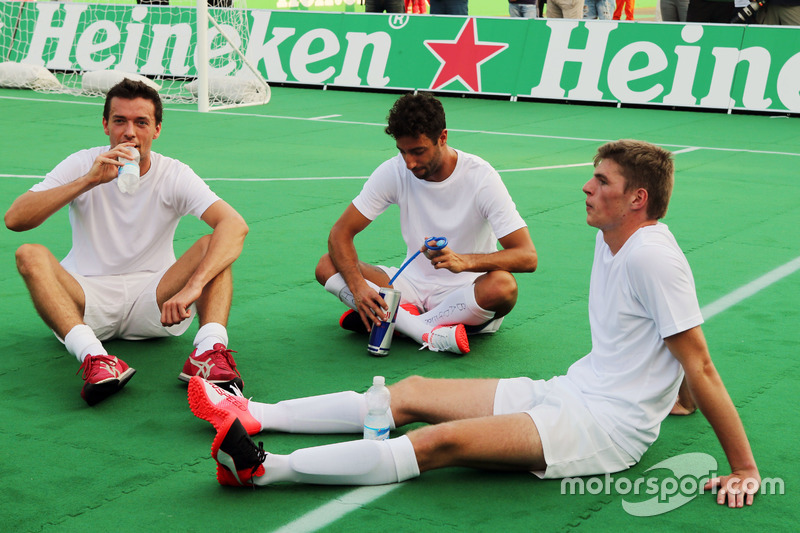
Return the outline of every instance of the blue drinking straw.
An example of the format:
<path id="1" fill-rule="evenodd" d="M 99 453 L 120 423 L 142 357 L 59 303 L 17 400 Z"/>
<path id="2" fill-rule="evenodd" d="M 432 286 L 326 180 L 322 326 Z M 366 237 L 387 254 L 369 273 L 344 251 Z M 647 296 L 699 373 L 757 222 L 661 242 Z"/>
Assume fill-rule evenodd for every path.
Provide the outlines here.
<path id="1" fill-rule="evenodd" d="M 433 237 L 426 240 L 424 246 L 430 250 L 440 250 L 447 246 L 448 242 L 445 237 Z M 421 252 L 421 250 L 416 250 L 418 251 L 405 262 L 391 279 L 388 285 L 393 285 L 394 282 L 407 265 L 417 257 Z"/>

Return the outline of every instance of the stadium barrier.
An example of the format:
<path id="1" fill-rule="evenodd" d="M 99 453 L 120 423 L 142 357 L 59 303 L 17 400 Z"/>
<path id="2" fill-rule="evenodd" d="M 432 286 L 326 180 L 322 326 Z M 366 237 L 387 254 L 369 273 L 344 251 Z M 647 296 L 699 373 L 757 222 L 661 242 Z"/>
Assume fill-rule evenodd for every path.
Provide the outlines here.
<path id="1" fill-rule="evenodd" d="M 734 25 L 526 19 L 282 11 L 244 9 L 239 13 L 250 35 L 241 50 L 268 82 L 367 89 L 429 90 L 441 93 L 491 95 L 519 99 L 533 99 L 751 111 L 800 114 L 800 28 Z M 2 60 L 43 67 L 58 72 L 120 69 L 146 76 L 189 78 L 196 76 L 195 8 L 121 4 L 114 5 L 61 2 L 12 2 L 0 1 Z M 225 53 L 225 44 L 209 42 L 211 68 L 236 76 L 240 65 Z"/>

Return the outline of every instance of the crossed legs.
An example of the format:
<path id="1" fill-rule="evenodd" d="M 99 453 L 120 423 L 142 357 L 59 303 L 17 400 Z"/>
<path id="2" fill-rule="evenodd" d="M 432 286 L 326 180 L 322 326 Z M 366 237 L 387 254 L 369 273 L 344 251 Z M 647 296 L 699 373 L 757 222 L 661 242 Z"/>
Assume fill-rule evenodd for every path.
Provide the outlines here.
<path id="1" fill-rule="evenodd" d="M 424 345 L 428 345 L 426 337 L 429 332 L 441 326 L 449 326 L 453 330 L 467 326 L 480 326 L 509 313 L 516 303 L 518 291 L 516 281 L 511 273 L 504 271 L 493 271 L 481 275 L 471 283 L 451 291 L 433 308 L 420 315 L 415 315 L 401 307 L 398 311 L 396 326 L 398 331 Z M 330 256 L 326 254 L 319 261 L 316 271 L 316 278 L 324 287 L 352 309 L 367 314 L 361 316 L 380 315 L 379 302 L 365 300 L 357 307 L 353 294 L 331 261 Z M 359 268 L 367 283 L 376 291 L 381 287 L 389 286 L 389 277 L 381 268 L 359 261 Z M 430 349 L 453 351 L 457 353 L 465 353 L 470 350 L 464 334 L 463 345 L 459 342 L 458 349 L 449 345 Z"/>
<path id="2" fill-rule="evenodd" d="M 483 309 L 495 313 L 494 318 L 499 318 L 509 313 L 513 308 L 517 300 L 518 291 L 515 279 L 511 273 L 504 271 L 493 271 L 484 274 L 477 278 L 474 283 L 476 303 Z M 388 287 L 390 279 L 384 270 L 376 266 L 359 261 L 359 268 L 363 277 L 368 281 L 379 287 Z M 325 253 L 318 263 L 315 272 L 316 279 L 321 285 L 325 286 L 329 279 L 338 273 L 329 255 Z"/>

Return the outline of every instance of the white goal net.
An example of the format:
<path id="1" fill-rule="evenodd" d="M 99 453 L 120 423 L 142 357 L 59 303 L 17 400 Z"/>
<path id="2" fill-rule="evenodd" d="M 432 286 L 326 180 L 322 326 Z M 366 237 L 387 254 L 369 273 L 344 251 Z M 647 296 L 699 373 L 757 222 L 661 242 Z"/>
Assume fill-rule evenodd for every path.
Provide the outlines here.
<path id="1" fill-rule="evenodd" d="M 110 87 L 125 77 L 141 80 L 156 87 L 165 101 L 196 102 L 200 111 L 268 103 L 271 89 L 260 72 L 245 57 L 252 20 L 244 0 L 141 0 L 141 5 L 129 0 L 112 0 L 102 4 L 86 2 L 27 2 L 0 0 L 0 86 L 85 95 L 104 95 Z"/>

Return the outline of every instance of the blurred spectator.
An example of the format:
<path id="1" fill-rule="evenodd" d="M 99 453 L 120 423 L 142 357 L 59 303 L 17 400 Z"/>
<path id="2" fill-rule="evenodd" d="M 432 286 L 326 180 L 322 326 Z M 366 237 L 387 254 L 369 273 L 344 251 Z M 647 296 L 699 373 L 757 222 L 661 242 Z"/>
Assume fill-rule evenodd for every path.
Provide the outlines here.
<path id="1" fill-rule="evenodd" d="M 634 20 L 634 8 L 635 0 L 618 0 L 616 7 L 613 13 L 613 20 L 620 20 L 624 9 L 625 18 L 629 21 Z"/>
<path id="2" fill-rule="evenodd" d="M 365 0 L 365 12 L 370 13 L 406 13 L 404 0 Z"/>
<path id="3" fill-rule="evenodd" d="M 211 7 L 226 7 L 224 8 L 232 7 L 233 3 L 233 0 L 208 0 L 208 6 Z M 170 3 L 169 0 L 136 0 L 137 4 L 169 6 Z"/>
<path id="4" fill-rule="evenodd" d="M 611 12 L 607 0 L 584 0 L 584 19 L 590 19 L 607 20 L 611 19 Z"/>
<path id="5" fill-rule="evenodd" d="M 689 4 L 689 0 L 660 0 L 659 3 L 658 10 L 662 21 L 683 22 L 687 22 L 687 13 Z"/>
<path id="6" fill-rule="evenodd" d="M 548 0 L 546 18 L 582 19 L 583 15 L 583 0 Z"/>
<path id="7" fill-rule="evenodd" d="M 468 16 L 468 0 L 430 0 L 430 14 L 442 14 Z"/>
<path id="8" fill-rule="evenodd" d="M 509 0 L 509 13 L 510 17 L 521 18 L 537 18 L 539 14 L 539 10 L 536 0 Z"/>
<path id="9" fill-rule="evenodd" d="M 800 0 L 768 0 L 760 9 L 756 14 L 756 20 L 758 24 L 771 25 L 789 25 L 800 26 Z"/>
<path id="10" fill-rule="evenodd" d="M 729 24 L 736 15 L 736 8 L 733 0 L 689 0 L 686 22 L 705 22 Z"/>
<path id="11" fill-rule="evenodd" d="M 405 0 L 404 3 L 405 8 L 405 12 L 409 14 L 425 14 L 427 11 L 428 4 L 427 0 Z"/>

